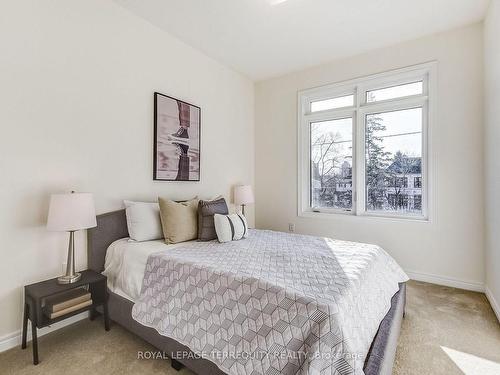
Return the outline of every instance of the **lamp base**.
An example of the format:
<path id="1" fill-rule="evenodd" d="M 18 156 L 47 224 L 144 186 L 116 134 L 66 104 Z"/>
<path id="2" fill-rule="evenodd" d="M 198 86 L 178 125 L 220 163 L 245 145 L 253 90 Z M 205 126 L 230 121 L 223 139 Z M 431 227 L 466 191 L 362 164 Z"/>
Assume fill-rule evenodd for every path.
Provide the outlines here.
<path id="1" fill-rule="evenodd" d="M 57 281 L 59 285 L 60 284 L 69 284 L 77 282 L 81 278 L 81 274 L 80 273 L 76 273 L 73 275 L 65 275 L 58 277 Z"/>

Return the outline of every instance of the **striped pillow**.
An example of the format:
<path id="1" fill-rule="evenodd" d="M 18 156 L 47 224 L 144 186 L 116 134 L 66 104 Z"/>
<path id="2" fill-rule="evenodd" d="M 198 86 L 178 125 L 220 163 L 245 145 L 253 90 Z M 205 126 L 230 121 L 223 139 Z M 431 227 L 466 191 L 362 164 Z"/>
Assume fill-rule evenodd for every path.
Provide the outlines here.
<path id="1" fill-rule="evenodd" d="M 216 230 L 218 241 L 222 243 L 227 242 L 234 240 L 239 240 L 248 236 L 248 227 L 246 219 L 243 215 L 239 214 L 233 214 L 227 215 L 215 214 L 214 217 L 215 230 Z"/>

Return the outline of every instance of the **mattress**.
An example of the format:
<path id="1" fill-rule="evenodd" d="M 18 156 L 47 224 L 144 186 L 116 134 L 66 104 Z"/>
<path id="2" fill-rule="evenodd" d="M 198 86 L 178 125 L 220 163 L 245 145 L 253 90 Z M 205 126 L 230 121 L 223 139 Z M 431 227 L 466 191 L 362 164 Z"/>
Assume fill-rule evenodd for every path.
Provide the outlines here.
<path id="1" fill-rule="evenodd" d="M 364 361 L 381 321 L 389 310 L 392 296 L 399 290 L 399 283 L 407 281 L 408 277 L 391 257 L 378 246 L 317 237 L 251 229 L 249 239 L 221 244 L 214 242 L 193 242 L 155 252 L 151 248 L 146 263 L 141 291 L 132 311 L 132 316 L 137 322 L 155 329 L 162 335 L 174 339 L 215 364 L 227 374 L 277 373 L 328 374 L 361 374 Z"/>
<path id="2" fill-rule="evenodd" d="M 139 242 L 131 240 L 127 237 L 113 242 L 107 249 L 103 274 L 107 277 L 107 285 L 109 290 L 133 302 L 137 300 L 140 294 L 147 260 L 152 253 L 165 252 L 180 246 L 185 246 L 188 242 L 167 245 L 163 239 L 159 240 Z"/>

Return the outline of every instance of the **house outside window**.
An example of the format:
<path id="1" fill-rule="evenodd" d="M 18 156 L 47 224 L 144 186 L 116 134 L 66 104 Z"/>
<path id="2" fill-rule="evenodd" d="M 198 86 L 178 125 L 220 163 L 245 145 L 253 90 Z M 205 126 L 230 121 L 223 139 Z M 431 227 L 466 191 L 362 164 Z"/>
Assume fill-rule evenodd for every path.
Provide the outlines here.
<path id="1" fill-rule="evenodd" d="M 341 213 L 354 215 L 387 216 L 405 218 L 428 219 L 430 191 L 428 156 L 429 152 L 428 137 L 432 89 L 435 75 L 435 63 L 417 66 L 304 91 L 299 93 L 299 122 L 298 126 L 299 148 L 299 215 L 310 216 Z"/>

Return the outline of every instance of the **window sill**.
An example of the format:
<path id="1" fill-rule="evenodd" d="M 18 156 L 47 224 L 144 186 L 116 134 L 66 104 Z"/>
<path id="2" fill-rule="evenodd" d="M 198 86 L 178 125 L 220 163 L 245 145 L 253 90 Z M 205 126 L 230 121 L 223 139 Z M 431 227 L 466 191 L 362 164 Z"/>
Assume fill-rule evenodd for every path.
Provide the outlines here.
<path id="1" fill-rule="evenodd" d="M 432 221 L 428 217 L 420 216 L 409 216 L 387 215 L 374 214 L 370 213 L 360 214 L 356 214 L 350 211 L 326 212 L 305 211 L 298 213 L 298 217 L 320 219 L 337 220 L 341 218 L 348 217 L 358 219 L 379 220 L 383 221 L 406 222 L 429 223 Z"/>

